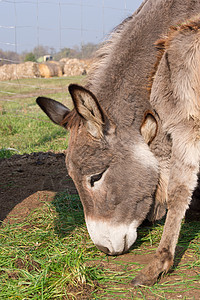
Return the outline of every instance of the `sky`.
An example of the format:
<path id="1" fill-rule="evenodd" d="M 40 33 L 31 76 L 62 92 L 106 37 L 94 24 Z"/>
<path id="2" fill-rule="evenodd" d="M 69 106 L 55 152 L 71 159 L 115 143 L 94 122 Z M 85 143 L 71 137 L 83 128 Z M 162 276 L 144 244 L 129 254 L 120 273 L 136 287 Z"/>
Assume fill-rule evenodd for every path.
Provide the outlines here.
<path id="1" fill-rule="evenodd" d="M 73 48 L 75 45 L 80 46 L 90 42 L 96 44 L 102 42 L 106 35 L 126 17 L 131 15 L 141 4 L 143 0 L 54 0 L 0 0 L 0 49 L 7 51 L 14 51 L 20 53 L 24 51 L 31 51 L 36 46 L 41 45 L 55 48 L 56 52 L 65 47 Z"/>

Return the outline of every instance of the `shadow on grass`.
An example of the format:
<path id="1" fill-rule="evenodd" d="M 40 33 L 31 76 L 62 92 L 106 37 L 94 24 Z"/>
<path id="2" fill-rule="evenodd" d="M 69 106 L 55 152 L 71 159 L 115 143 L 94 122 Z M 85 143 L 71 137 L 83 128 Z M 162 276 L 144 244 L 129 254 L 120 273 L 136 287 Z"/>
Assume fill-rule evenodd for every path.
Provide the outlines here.
<path id="1" fill-rule="evenodd" d="M 68 191 L 63 192 L 57 193 L 52 203 L 54 206 L 56 210 L 58 215 L 58 219 L 55 222 L 55 232 L 61 237 L 65 237 L 77 227 L 81 226 L 85 223 L 83 210 L 81 202 L 79 198 L 78 194 L 72 194 Z"/>
<path id="2" fill-rule="evenodd" d="M 82 226 L 85 222 L 83 209 L 78 193 L 72 193 L 68 190 L 57 193 L 52 203 L 56 209 L 58 216 L 57 220 L 55 222 L 55 231 L 61 238 L 66 236 L 77 227 Z M 136 243 L 132 246 L 130 250 L 137 249 L 144 243 L 146 239 L 150 232 L 155 230 L 156 226 L 164 224 L 164 219 L 160 220 L 162 221 L 158 221 L 154 224 L 145 220 L 139 228 L 138 231 L 139 231 L 138 236 Z"/>
<path id="3" fill-rule="evenodd" d="M 200 232 L 200 222 L 195 221 L 186 219 L 182 226 L 178 243 L 176 249 L 175 256 L 174 265 L 171 271 L 172 273 L 179 264 L 182 258 L 187 250 L 191 245 L 191 244 L 197 237 L 197 236 Z"/>

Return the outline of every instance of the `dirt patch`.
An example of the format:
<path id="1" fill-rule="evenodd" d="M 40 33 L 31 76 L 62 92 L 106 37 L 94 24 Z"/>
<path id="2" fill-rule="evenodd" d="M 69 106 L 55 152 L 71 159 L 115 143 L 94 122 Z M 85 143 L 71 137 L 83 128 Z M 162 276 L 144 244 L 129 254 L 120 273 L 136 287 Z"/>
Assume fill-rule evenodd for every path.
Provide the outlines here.
<path id="1" fill-rule="evenodd" d="M 0 220 L 5 222 L 8 221 L 13 222 L 12 216 L 16 216 L 20 220 L 27 216 L 32 211 L 42 205 L 44 201 L 52 201 L 57 192 L 66 190 L 72 194 L 77 193 L 74 185 L 66 170 L 65 163 L 65 157 L 64 153 L 54 154 L 56 153 L 47 152 L 49 153 L 35 153 L 28 155 L 15 155 L 8 159 L 0 159 Z"/>
<path id="2" fill-rule="evenodd" d="M 8 100 L 24 99 L 33 97 L 34 98 L 41 96 L 41 90 L 33 92 L 26 92 L 25 94 L 21 94 L 21 93 L 13 95 L 9 95 L 9 97 L 6 97 L 5 95 L 4 100 L 10 101 Z M 52 90 L 51 88 L 47 89 L 49 88 L 42 88 L 42 94 L 48 96 L 46 95 L 52 94 Z M 54 87 L 53 89 L 53 93 L 59 93 L 63 92 L 63 87 Z"/>
<path id="3" fill-rule="evenodd" d="M 91 299 L 91 295 L 99 285 L 97 282 L 96 285 L 92 286 L 86 283 L 82 284 L 78 283 L 77 284 L 75 288 L 74 286 L 69 284 L 67 287 L 67 298 L 65 297 L 63 297 L 63 300 L 75 300 L 73 299 L 82 300 L 86 300 Z"/>

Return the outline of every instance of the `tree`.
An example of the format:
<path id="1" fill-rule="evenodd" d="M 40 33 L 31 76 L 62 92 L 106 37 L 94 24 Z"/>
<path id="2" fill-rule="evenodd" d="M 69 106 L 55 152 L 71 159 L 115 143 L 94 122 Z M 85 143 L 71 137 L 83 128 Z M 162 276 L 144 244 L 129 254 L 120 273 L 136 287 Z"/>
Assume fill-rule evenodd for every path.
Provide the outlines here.
<path id="1" fill-rule="evenodd" d="M 29 52 L 31 53 L 27 53 L 24 59 L 24 63 L 25 62 L 29 61 L 36 62 L 36 58 L 34 54 L 32 53 L 34 52 Z"/>
<path id="2" fill-rule="evenodd" d="M 57 60 L 59 60 L 63 58 L 73 58 L 78 57 L 79 54 L 75 49 L 67 48 L 68 47 L 61 49 L 59 52 L 54 55 L 54 59 Z"/>

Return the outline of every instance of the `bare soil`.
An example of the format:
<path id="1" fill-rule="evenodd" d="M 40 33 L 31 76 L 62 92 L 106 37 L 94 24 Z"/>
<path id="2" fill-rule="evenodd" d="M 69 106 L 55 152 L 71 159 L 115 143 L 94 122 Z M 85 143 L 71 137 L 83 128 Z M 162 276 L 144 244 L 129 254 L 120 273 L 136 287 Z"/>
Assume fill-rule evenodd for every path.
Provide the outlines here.
<path id="1" fill-rule="evenodd" d="M 42 205 L 42 201 L 48 198 L 48 201 L 54 198 L 57 192 L 67 190 L 71 193 L 76 193 L 75 187 L 67 172 L 65 164 L 65 157 L 64 153 L 57 153 L 57 154 L 49 152 L 45 153 L 37 153 L 22 155 L 15 155 L 8 159 L 0 159 L 0 220 L 5 222 L 8 221 L 13 222 L 12 215 L 22 219 L 28 215 L 31 211 Z"/>
<path id="2" fill-rule="evenodd" d="M 22 221 L 29 213 L 43 204 L 45 200 L 49 201 L 53 200 L 55 196 L 58 192 L 67 191 L 71 194 L 77 193 L 76 189 L 72 181 L 67 172 L 65 165 L 65 157 L 64 153 L 41 153 L 43 152 L 27 155 L 15 155 L 8 159 L 0 159 L 0 221 L 8 222 L 8 221 L 12 223 Z M 128 265 L 129 262 L 136 262 L 146 265 L 152 257 L 152 254 L 133 255 L 133 253 L 129 253 L 116 258 L 113 262 L 113 259 L 108 257 L 107 262 L 100 262 L 100 266 L 113 270 L 123 269 L 125 264 L 127 263 L 127 268 L 136 268 L 136 265 Z M 200 299 L 200 293 L 195 288 L 194 292 L 190 291 L 182 291 L 180 288 L 180 292 L 171 293 L 165 299 Z M 168 281 L 174 283 L 182 279 L 174 270 L 172 276 L 161 278 L 160 283 Z M 126 299 L 132 299 L 135 297 L 135 299 L 143 299 L 143 296 L 133 289 L 128 280 L 126 285 L 130 285 L 130 298 L 128 294 L 126 295 Z M 189 259 L 195 262 L 195 258 L 188 256 L 187 251 L 179 258 L 179 266 L 185 264 Z M 199 219 L 199 212 L 195 211 L 190 211 L 187 215 L 188 220 Z M 190 270 L 184 270 L 184 273 L 187 273 L 189 277 L 200 273 L 200 269 L 194 268 Z M 194 199 L 194 205 L 196 204 L 200 194 L 199 190 L 197 188 Z M 144 294 L 149 299 L 161 299 L 160 296 L 156 297 Z M 117 284 L 118 288 L 120 287 L 120 283 Z M 200 281 L 196 284 L 200 286 Z M 119 261 L 119 265 L 115 263 Z M 88 291 L 87 295 L 92 291 Z M 88 295 L 87 299 L 90 299 Z"/>

